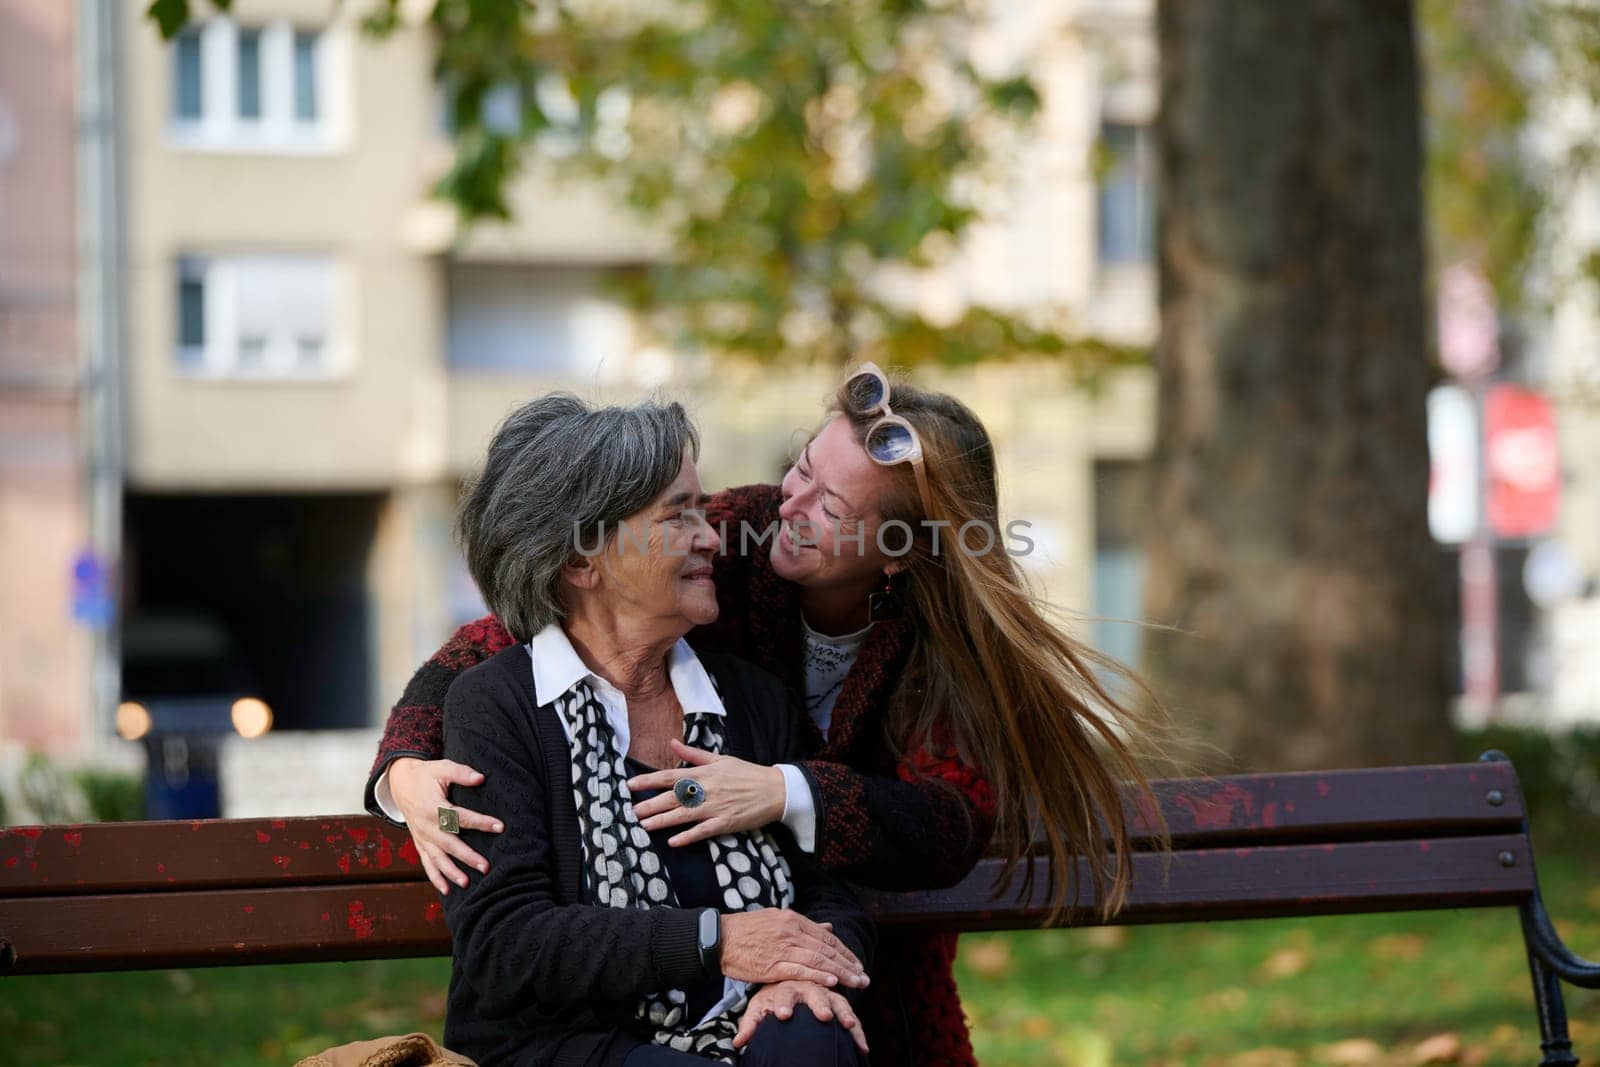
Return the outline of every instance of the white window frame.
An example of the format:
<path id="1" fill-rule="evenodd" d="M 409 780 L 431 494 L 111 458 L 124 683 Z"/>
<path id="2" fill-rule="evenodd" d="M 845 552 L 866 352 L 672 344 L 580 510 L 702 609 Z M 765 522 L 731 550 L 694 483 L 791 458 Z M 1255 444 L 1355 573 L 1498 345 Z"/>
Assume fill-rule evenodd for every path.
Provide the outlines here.
<path id="1" fill-rule="evenodd" d="M 275 154 L 329 155 L 342 149 L 348 139 L 349 92 L 343 74 L 348 45 L 342 24 L 308 28 L 283 19 L 247 26 L 260 32 L 261 117 L 245 119 L 239 115 L 238 69 L 239 25 L 230 18 L 218 17 L 206 21 L 199 30 L 201 93 L 201 116 L 197 119 L 177 115 L 177 47 L 169 46 L 168 140 L 171 146 L 182 151 Z M 317 118 L 309 121 L 295 117 L 295 32 L 315 34 L 314 58 L 317 93 Z"/>
<path id="2" fill-rule="evenodd" d="M 344 293 L 348 291 L 339 265 L 331 256 L 311 253 L 267 253 L 238 251 L 221 253 L 185 254 L 176 260 L 171 274 L 173 307 L 181 314 L 181 283 L 198 270 L 202 283 L 204 344 L 198 348 L 181 344 L 181 322 L 174 316 L 173 370 L 176 375 L 186 379 L 277 382 L 329 382 L 348 377 L 353 367 L 349 346 L 343 342 L 340 321 Z M 300 339 L 285 332 L 267 337 L 262 364 L 253 368 L 241 365 L 241 347 L 238 270 L 241 260 L 281 259 L 285 263 L 315 264 L 328 270 L 327 319 L 322 337 L 323 355 L 316 367 L 303 366 L 298 355 Z"/>

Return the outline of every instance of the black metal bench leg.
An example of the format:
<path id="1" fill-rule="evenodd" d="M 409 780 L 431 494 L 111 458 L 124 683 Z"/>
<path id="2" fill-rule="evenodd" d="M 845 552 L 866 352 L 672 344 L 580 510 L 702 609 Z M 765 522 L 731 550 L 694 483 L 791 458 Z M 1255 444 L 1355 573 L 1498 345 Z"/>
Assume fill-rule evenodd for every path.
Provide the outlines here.
<path id="1" fill-rule="evenodd" d="M 1526 948 L 1541 1031 L 1541 1044 L 1544 1056 L 1540 1067 L 1577 1067 L 1580 1061 L 1572 1050 L 1562 987 L 1563 980 L 1584 989 L 1600 989 L 1600 964 L 1580 957 L 1564 944 L 1544 905 L 1532 853 L 1530 832 L 1525 818 L 1521 830 L 1530 837 L 1528 864 L 1534 870 L 1532 894 L 1518 909 Z M 1491 749 L 1480 755 L 1480 762 L 1507 761 L 1505 754 Z"/>
<path id="2" fill-rule="evenodd" d="M 1525 932 L 1529 965 L 1541 1033 L 1542 1067 L 1577 1067 L 1580 1061 L 1573 1051 L 1569 1033 L 1561 978 L 1548 968 L 1538 954 Z M 1522 916 L 1526 932 L 1528 919 L 1524 907 Z"/>

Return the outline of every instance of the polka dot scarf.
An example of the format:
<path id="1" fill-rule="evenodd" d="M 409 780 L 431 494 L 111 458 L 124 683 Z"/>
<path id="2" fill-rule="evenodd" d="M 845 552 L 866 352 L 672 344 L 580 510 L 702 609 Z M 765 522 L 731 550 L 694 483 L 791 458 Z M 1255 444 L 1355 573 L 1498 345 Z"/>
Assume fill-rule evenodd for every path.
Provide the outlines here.
<path id="1" fill-rule="evenodd" d="M 583 854 L 583 893 L 589 903 L 618 908 L 679 907 L 665 867 L 635 814 L 625 782 L 628 776 L 606 713 L 587 681 L 580 682 L 556 703 L 571 738 L 571 774 Z M 789 869 L 772 838 L 764 830 L 715 836 L 707 843 L 722 896 L 720 911 L 735 912 L 793 905 L 794 895 Z M 655 1028 L 654 1043 L 731 1064 L 739 1062 L 732 1041 L 749 998 L 745 995 L 703 1023 L 686 1018 L 686 994 L 680 989 L 649 994 L 638 1004 L 637 1019 Z M 685 742 L 713 753 L 723 750 L 722 716 L 685 713 Z"/>

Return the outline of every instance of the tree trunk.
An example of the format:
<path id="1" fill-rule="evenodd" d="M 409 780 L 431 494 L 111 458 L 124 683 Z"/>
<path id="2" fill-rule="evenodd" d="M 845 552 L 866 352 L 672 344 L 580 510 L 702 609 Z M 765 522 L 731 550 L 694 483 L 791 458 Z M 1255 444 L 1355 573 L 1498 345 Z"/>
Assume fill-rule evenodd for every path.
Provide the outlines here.
<path id="1" fill-rule="evenodd" d="M 1428 532 L 1425 397 L 1430 378 L 1425 346 L 1419 78 L 1411 7 L 1405 0 L 1161 0 L 1160 251 L 1162 337 L 1156 354 L 1160 380 L 1147 616 L 1187 632 L 1151 634 L 1147 667 L 1158 694 L 1222 749 L 1218 768 L 1305 768 L 1427 761 L 1446 757 L 1448 743 L 1440 566 Z"/>

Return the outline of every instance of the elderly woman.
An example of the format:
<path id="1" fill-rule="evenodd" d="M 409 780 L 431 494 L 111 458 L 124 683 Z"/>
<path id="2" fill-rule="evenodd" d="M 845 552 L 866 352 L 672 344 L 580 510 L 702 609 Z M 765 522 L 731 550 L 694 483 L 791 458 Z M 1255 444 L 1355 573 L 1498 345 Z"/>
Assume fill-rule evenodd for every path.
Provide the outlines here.
<path id="1" fill-rule="evenodd" d="M 699 438 L 677 403 L 593 409 L 572 396 L 551 394 L 509 416 L 490 444 L 486 468 L 464 501 L 459 530 L 469 567 L 485 598 L 517 642 L 455 679 L 444 702 L 445 754 L 484 772 L 477 785 L 454 785 L 440 824 L 454 824 L 456 804 L 502 816 L 502 834 L 459 826 L 462 837 L 489 860 L 443 907 L 455 941 L 445 1043 L 483 1063 L 653 1066 L 705 1062 L 854 1064 L 866 1044 L 848 998 L 865 985 L 876 934 L 851 894 L 802 853 L 781 824 L 715 836 L 690 849 L 666 847 L 667 831 L 642 828 L 628 778 L 677 765 L 673 742 L 769 765 L 798 756 L 795 707 L 774 677 L 731 656 L 696 656 L 682 636 L 719 614 L 711 564 L 720 542 L 700 511 L 705 499 L 695 470 Z M 683 803 L 698 803 L 705 790 L 691 779 L 674 789 Z"/>

